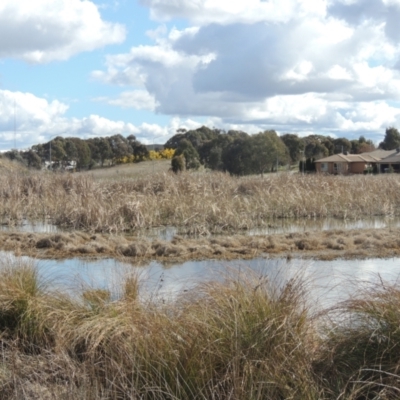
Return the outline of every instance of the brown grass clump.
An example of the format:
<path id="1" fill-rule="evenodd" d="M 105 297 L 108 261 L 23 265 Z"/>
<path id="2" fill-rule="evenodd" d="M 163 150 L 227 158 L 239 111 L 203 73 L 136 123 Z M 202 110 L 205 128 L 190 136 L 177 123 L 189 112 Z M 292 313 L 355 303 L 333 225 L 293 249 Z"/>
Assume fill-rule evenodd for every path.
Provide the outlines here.
<path id="1" fill-rule="evenodd" d="M 157 296 L 141 296 L 141 283 L 137 275 L 128 276 L 116 295 L 105 289 L 85 287 L 81 294 L 74 297 L 52 291 L 39 282 L 35 267 L 12 259 L 3 263 L 0 273 L 0 398 L 7 400 L 24 398 L 35 399 L 161 399 L 239 399 L 295 399 L 326 400 L 397 399 L 400 391 L 400 290 L 398 285 L 380 284 L 366 287 L 356 296 L 318 315 L 311 315 L 305 296 L 307 283 L 298 278 L 285 282 L 273 281 L 249 271 L 228 270 L 215 281 L 202 284 L 165 302 L 160 301 Z"/>
<path id="2" fill-rule="evenodd" d="M 140 300 L 137 277 L 128 277 L 118 298 L 113 301 L 109 291 L 87 288 L 80 298 L 71 298 L 58 293 L 32 291 L 29 285 L 24 286 L 24 296 L 47 299 L 31 310 L 26 304 L 23 309 L 9 308 L 8 303 L 17 303 L 22 296 L 15 290 L 16 299 L 6 300 L 3 294 L 5 287 L 0 287 L 0 310 L 3 314 L 2 328 L 10 332 L 0 342 L 7 349 L 2 353 L 8 369 L 0 377 L 0 393 L 4 399 L 14 399 L 21 393 L 28 393 L 32 398 L 73 395 L 77 398 L 209 399 L 218 398 L 253 399 L 276 398 L 317 399 L 317 387 L 312 378 L 311 363 L 313 335 L 303 300 L 301 282 L 293 281 L 279 289 L 264 278 L 247 273 L 229 278 L 223 282 L 200 285 L 191 295 L 180 297 L 166 305 L 151 300 L 144 302 Z M 46 335 L 39 336 L 26 329 L 20 334 L 28 316 Z M 25 274 L 30 282 L 31 271 L 14 265 L 14 274 L 19 277 Z M 16 315 L 14 319 L 4 317 L 4 310 Z M 33 338 L 35 352 L 27 351 Z M 39 362 L 42 367 L 32 374 L 34 368 Z"/>
<path id="3" fill-rule="evenodd" d="M 60 227 L 83 230 L 90 232 L 119 233 L 163 226 L 173 226 L 194 235 L 244 230 L 269 226 L 275 218 L 359 218 L 371 216 L 400 216 L 399 176 L 394 174 L 375 176 L 333 176 L 285 174 L 271 174 L 263 178 L 254 176 L 239 178 L 220 173 L 201 173 L 193 174 L 186 172 L 179 174 L 162 173 L 135 179 L 96 180 L 89 174 L 51 174 L 39 172 L 4 174 L 0 176 L 0 214 L 6 224 L 15 225 L 26 219 L 37 221 L 48 219 Z"/>
<path id="4" fill-rule="evenodd" d="M 320 358 L 317 367 L 328 384 L 326 393 L 335 398 L 358 399 L 397 399 L 400 395 L 400 292 L 398 284 L 389 284 L 382 282 L 372 287 L 366 287 L 354 297 L 331 309 L 329 314 L 333 316 L 325 326 L 326 337 L 321 348 Z"/>
<path id="5" fill-rule="evenodd" d="M 227 260 L 239 258 L 251 258 L 267 256 L 314 258 L 324 259 L 349 258 L 392 257 L 400 255 L 400 240 L 398 236 L 398 229 L 387 229 L 356 231 L 331 231 L 294 233 L 286 234 L 261 236 L 217 236 L 205 238 L 185 238 L 177 236 L 170 241 L 156 239 L 152 241 L 142 237 L 101 234 L 91 235 L 81 232 L 74 232 L 58 234 L 45 234 L 16 232 L 12 233 L 0 232 L 0 249 L 14 252 L 19 255 L 26 255 L 38 258 L 69 258 L 76 256 L 129 257 L 139 261 L 147 261 L 155 259 L 168 262 L 183 262 L 189 260 L 212 258 L 218 258 Z"/>

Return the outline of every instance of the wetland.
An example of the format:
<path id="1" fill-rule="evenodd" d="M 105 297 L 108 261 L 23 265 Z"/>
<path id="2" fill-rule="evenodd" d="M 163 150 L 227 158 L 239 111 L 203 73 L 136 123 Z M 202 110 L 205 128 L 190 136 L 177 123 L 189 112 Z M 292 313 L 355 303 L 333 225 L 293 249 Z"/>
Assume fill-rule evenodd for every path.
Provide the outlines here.
<path id="1" fill-rule="evenodd" d="M 397 175 L 367 176 L 330 176 L 281 173 L 257 177 L 233 177 L 225 174 L 204 172 L 175 174 L 164 172 L 133 178 L 125 171 L 112 179 L 102 179 L 90 174 L 65 174 L 17 172 L 0 175 L 0 249 L 2 253 L 0 271 L 0 338 L 1 352 L 0 394 L 2 398 L 199 399 L 339 399 L 396 398 L 400 389 L 399 364 L 400 287 L 398 280 L 400 261 L 399 221 L 400 215 L 400 179 Z"/>

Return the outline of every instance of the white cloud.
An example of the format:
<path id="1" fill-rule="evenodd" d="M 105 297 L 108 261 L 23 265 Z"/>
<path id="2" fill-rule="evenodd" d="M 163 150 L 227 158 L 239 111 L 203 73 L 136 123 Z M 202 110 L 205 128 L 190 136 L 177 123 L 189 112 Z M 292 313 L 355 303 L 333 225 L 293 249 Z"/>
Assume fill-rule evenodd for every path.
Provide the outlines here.
<path id="1" fill-rule="evenodd" d="M 182 30 L 174 28 L 168 33 L 164 26 L 151 33 L 155 45 L 133 47 L 129 53 L 107 57 L 106 71 L 95 71 L 93 76 L 105 82 L 150 93 L 158 113 L 188 118 L 193 117 L 217 121 L 222 126 L 246 126 L 251 130 L 259 128 L 287 131 L 353 134 L 359 133 L 379 136 L 387 125 L 400 125 L 400 109 L 395 102 L 400 100 L 400 40 L 395 40 L 399 31 L 393 28 L 393 15 L 400 20 L 400 9 L 396 0 L 370 2 L 358 0 L 289 0 L 249 1 L 235 0 L 228 2 L 221 0 L 142 0 L 143 4 L 149 7 L 154 18 L 161 20 L 183 17 L 195 25 Z"/>
<path id="2" fill-rule="evenodd" d="M 26 149 L 35 144 L 45 142 L 56 136 L 87 138 L 109 136 L 120 133 L 126 136 L 133 133 L 142 143 L 164 142 L 177 132 L 177 128 L 195 129 L 203 125 L 225 129 L 238 129 L 253 133 L 268 129 L 274 129 L 281 133 L 294 132 L 304 135 L 310 132 L 340 136 L 347 135 L 357 137 L 362 134 L 375 141 L 381 140 L 387 126 L 400 126 L 400 109 L 383 101 L 350 103 L 345 101 L 327 99 L 322 95 L 310 94 L 287 96 L 276 96 L 257 103 L 239 103 L 237 107 L 238 113 L 237 118 L 230 116 L 226 118 L 210 117 L 201 120 L 189 118 L 172 117 L 167 125 L 143 123 L 136 125 L 122 121 L 115 121 L 94 114 L 84 118 L 68 118 L 64 116 L 69 106 L 56 100 L 50 101 L 35 96 L 29 93 L 13 92 L 0 89 L 0 151 L 14 147 L 14 99 L 16 106 L 16 144 L 18 149 Z"/>
<path id="3" fill-rule="evenodd" d="M 69 106 L 56 100 L 50 101 L 37 97 L 30 93 L 12 92 L 5 90 L 0 90 L 0 150 L 7 150 L 14 147 L 14 131 L 16 135 L 15 140 L 18 150 L 27 149 L 36 144 L 46 142 L 56 136 L 85 138 L 110 136 L 116 134 L 122 134 L 126 136 L 133 134 L 144 143 L 153 143 L 153 141 L 165 142 L 170 137 L 175 134 L 177 129 L 181 127 L 192 129 L 200 127 L 202 123 L 189 119 L 184 120 L 174 117 L 167 126 L 145 123 L 136 125 L 122 121 L 115 121 L 94 114 L 83 118 L 67 118 L 65 114 Z M 13 124 L 15 116 L 16 125 Z M 206 120 L 206 124 L 211 122 Z"/>
<path id="4" fill-rule="evenodd" d="M 127 91 L 123 92 L 116 98 L 99 97 L 94 99 L 95 101 L 99 101 L 107 103 L 111 105 L 118 106 L 124 108 L 131 108 L 139 110 L 145 110 L 154 111 L 157 105 L 154 96 L 150 95 L 146 90 L 135 90 L 131 91 Z"/>
<path id="5" fill-rule="evenodd" d="M 76 0 L 2 0 L 0 4 L 0 58 L 18 58 L 33 63 L 44 63 L 56 60 L 65 60 L 78 53 L 95 49 L 109 44 L 120 43 L 125 39 L 125 29 L 122 25 L 103 21 L 96 5 L 90 1 Z"/>
<path id="6" fill-rule="evenodd" d="M 228 1 L 224 0 L 176 0 L 172 1 L 158 0 L 139 0 L 142 4 L 150 8 L 152 18 L 161 21 L 169 20 L 175 18 L 185 18 L 197 24 L 207 24 L 212 23 L 227 24 L 240 22 L 243 23 L 251 23 L 263 21 L 270 21 L 287 22 L 295 16 L 325 15 L 326 10 L 326 1 L 322 0 L 270 0 L 266 1 L 254 0 L 232 0 Z"/>

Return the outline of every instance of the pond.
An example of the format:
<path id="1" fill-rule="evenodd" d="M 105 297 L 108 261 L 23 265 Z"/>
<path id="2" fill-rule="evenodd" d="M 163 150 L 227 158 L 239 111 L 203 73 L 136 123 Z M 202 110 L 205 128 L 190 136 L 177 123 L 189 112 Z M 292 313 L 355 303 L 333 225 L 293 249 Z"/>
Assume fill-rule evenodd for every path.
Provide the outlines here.
<path id="1" fill-rule="evenodd" d="M 400 228 L 400 217 L 395 217 L 391 218 L 385 217 L 369 217 L 367 218 L 351 220 L 347 219 L 324 218 L 320 219 L 275 219 L 270 221 L 267 227 L 250 229 L 246 231 L 241 231 L 240 234 L 247 235 L 263 235 L 280 234 L 313 231 L 342 230 L 365 229 Z M 179 229 L 175 227 L 162 227 L 139 231 L 136 235 L 140 237 L 146 237 L 152 239 L 158 239 L 166 241 L 171 241 L 177 235 L 185 237 L 196 237 L 196 235 L 188 235 L 184 229 Z"/>
<path id="2" fill-rule="evenodd" d="M 200 282 L 220 279 L 225 274 L 235 275 L 240 271 L 246 275 L 249 269 L 260 275 L 265 275 L 279 285 L 296 276 L 304 278 L 306 282 L 310 300 L 319 307 L 331 306 L 353 294 L 356 289 L 364 288 L 367 290 L 370 285 L 381 280 L 394 283 L 398 281 L 400 274 L 400 258 L 388 259 L 344 260 L 325 261 L 293 259 L 294 260 L 257 258 L 252 260 L 240 260 L 228 261 L 214 260 L 192 261 L 170 266 L 166 266 L 154 261 L 145 266 L 137 267 L 127 262 L 120 262 L 113 259 L 106 259 L 89 261 L 78 259 L 73 259 L 58 261 L 41 260 L 35 261 L 41 279 L 49 284 L 52 288 L 65 290 L 71 293 L 77 293 L 86 288 L 100 288 L 109 289 L 117 298 L 121 284 L 127 275 L 134 273 L 138 275 L 141 282 L 141 293 L 143 297 L 151 296 L 165 300 L 172 299 L 179 294 L 191 290 Z M 14 257 L 8 254 L 7 257 Z"/>
<path id="3" fill-rule="evenodd" d="M 49 221 L 33 221 L 23 220 L 21 224 L 15 225 L 10 225 L 4 221 L 0 226 L 0 231 L 15 232 L 40 233 L 55 233 L 60 231 L 60 228 L 53 224 Z"/>
<path id="4" fill-rule="evenodd" d="M 353 220 L 345 219 L 326 218 L 320 219 L 275 219 L 270 221 L 267 227 L 251 229 L 240 232 L 240 234 L 249 235 L 265 235 L 311 231 L 341 230 L 366 229 L 396 228 L 400 227 L 400 217 L 395 217 L 391 218 L 385 217 L 370 217 L 366 218 Z M 64 230 L 48 221 L 32 221 L 24 220 L 21 225 L 11 226 L 4 223 L 0 226 L 0 231 L 39 233 L 54 233 L 69 230 Z M 142 238 L 148 238 L 154 240 L 159 240 L 170 241 L 177 235 L 185 237 L 195 237 L 201 235 L 188 235 L 184 229 L 179 229 L 176 227 L 168 226 L 141 230 L 134 232 L 132 236 Z"/>

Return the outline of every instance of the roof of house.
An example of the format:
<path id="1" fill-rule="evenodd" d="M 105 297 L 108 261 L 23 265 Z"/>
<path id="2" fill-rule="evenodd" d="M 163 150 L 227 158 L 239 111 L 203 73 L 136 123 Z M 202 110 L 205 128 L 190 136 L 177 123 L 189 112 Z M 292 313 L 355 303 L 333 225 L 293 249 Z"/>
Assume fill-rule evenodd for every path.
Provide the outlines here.
<path id="1" fill-rule="evenodd" d="M 385 158 L 383 158 L 379 161 L 382 163 L 400 163 L 400 152 L 394 151 L 396 152 L 392 154 Z"/>
<path id="2" fill-rule="evenodd" d="M 371 152 L 363 153 L 361 154 L 363 155 L 368 155 L 381 159 L 388 157 L 396 153 L 397 151 L 396 149 L 392 150 L 386 150 L 378 149 Z"/>
<path id="3" fill-rule="evenodd" d="M 349 162 L 347 163 L 362 162 L 364 163 L 369 162 L 376 162 L 380 160 L 380 158 L 371 155 L 367 153 L 363 153 L 361 154 L 337 154 L 324 158 L 314 161 L 317 162 Z"/>
<path id="4" fill-rule="evenodd" d="M 316 162 L 350 162 L 348 163 L 357 162 L 400 162 L 400 153 L 396 149 L 392 150 L 386 150 L 378 149 L 373 151 L 359 154 L 337 154 L 317 160 Z"/>

